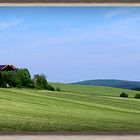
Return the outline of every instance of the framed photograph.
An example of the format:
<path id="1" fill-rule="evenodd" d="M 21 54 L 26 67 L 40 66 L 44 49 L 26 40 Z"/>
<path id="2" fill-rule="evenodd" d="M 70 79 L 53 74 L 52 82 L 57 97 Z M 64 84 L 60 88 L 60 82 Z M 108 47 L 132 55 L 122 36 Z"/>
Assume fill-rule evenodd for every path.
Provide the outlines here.
<path id="1" fill-rule="evenodd" d="M 115 140 L 130 140 L 128 139 L 136 140 L 140 139 L 140 79 L 139 74 L 140 68 L 139 64 L 140 60 L 140 38 L 140 6 L 59 6 L 36 6 L 22 5 L 16 6 L 0 6 L 0 49 L 1 53 L 0 66 L 0 132 L 2 135 L 0 139 L 8 140 L 19 139 L 38 139 L 42 140 L 46 139 L 73 139 L 80 140 L 93 139 L 98 140 L 102 139 Z"/>

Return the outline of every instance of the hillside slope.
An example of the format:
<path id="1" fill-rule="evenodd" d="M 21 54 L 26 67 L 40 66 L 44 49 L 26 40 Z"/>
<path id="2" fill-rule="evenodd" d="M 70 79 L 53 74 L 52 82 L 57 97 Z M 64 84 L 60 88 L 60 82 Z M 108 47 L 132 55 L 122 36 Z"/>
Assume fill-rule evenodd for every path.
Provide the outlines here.
<path id="1" fill-rule="evenodd" d="M 96 132 L 105 131 L 110 132 L 115 131 L 140 132 L 140 120 L 139 122 L 140 114 L 140 100 L 132 98 L 123 98 L 118 97 L 119 93 L 123 90 L 119 89 L 103 87 L 89 88 L 88 86 L 72 85 L 58 84 L 54 84 L 54 86 L 58 86 L 62 89 L 64 88 L 69 91 L 55 91 L 37 90 L 37 93 L 33 90 L 25 89 L 0 89 L 0 131 L 12 132 L 27 131 L 41 131 L 45 132 L 52 131 L 92 131 Z M 132 97 L 138 92 L 135 91 L 127 90 Z M 85 92 L 87 88 L 90 91 Z"/>
<path id="2" fill-rule="evenodd" d="M 74 84 L 86 85 L 101 86 L 106 86 L 120 88 L 131 89 L 140 88 L 140 82 L 132 81 L 121 80 L 109 79 L 99 79 L 95 80 L 88 80 L 75 83 Z"/>
<path id="3" fill-rule="evenodd" d="M 58 87 L 62 90 L 60 91 L 69 92 L 78 93 L 83 94 L 81 93 L 85 94 L 88 94 L 102 96 L 110 96 L 119 97 L 119 95 L 123 92 L 125 92 L 129 94 L 129 97 L 134 97 L 134 96 L 136 93 L 140 93 L 139 91 L 132 90 L 120 88 L 109 87 L 105 86 L 96 86 L 86 85 L 70 84 L 56 83 L 52 83 L 50 84 L 56 88 Z"/>

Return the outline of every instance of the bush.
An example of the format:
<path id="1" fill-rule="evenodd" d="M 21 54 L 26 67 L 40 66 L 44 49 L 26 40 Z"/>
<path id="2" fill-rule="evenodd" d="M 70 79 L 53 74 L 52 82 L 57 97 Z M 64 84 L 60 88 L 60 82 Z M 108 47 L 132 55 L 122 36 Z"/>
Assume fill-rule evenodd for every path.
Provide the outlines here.
<path id="1" fill-rule="evenodd" d="M 52 85 L 47 85 L 46 89 L 49 90 L 54 91 L 54 87 L 50 86 Z"/>
<path id="2" fill-rule="evenodd" d="M 2 87 L 18 87 L 22 84 L 20 84 L 20 80 L 16 72 L 17 71 L 1 71 L 0 74 L 0 82 L 1 80 L 0 85 Z"/>
<path id="3" fill-rule="evenodd" d="M 57 86 L 56 91 L 60 91 L 60 88 L 58 87 Z"/>
<path id="4" fill-rule="evenodd" d="M 134 98 L 140 99 L 140 94 L 138 94 L 140 93 L 136 94 Z"/>
<path id="5" fill-rule="evenodd" d="M 36 88 L 40 90 L 41 89 L 47 89 L 47 87 L 48 83 L 45 75 L 41 74 L 42 75 L 36 74 L 38 75 L 34 75 L 34 79 L 36 86 Z"/>
<path id="6" fill-rule="evenodd" d="M 31 82 L 31 79 L 30 74 L 28 70 L 29 69 L 25 69 L 26 68 L 22 69 L 18 69 L 15 71 L 1 71 L 0 74 L 0 87 L 20 87 L 18 88 L 25 87 L 29 87 Z"/>
<path id="7" fill-rule="evenodd" d="M 120 97 L 128 97 L 128 94 L 124 92 L 123 91 L 120 95 Z"/>
<path id="8" fill-rule="evenodd" d="M 14 71 L 0 71 L 0 87 L 5 87 L 3 88 L 10 87 L 27 88 L 35 88 L 40 90 L 42 89 L 46 89 L 54 91 L 54 88 L 50 85 L 48 84 L 46 76 L 43 74 L 38 74 L 34 75 L 34 77 L 32 80 L 30 74 L 28 70 L 29 69 L 23 68 L 19 68 L 21 69 L 18 69 Z"/>
<path id="9" fill-rule="evenodd" d="M 45 89 L 49 90 L 54 91 L 54 87 L 48 84 L 46 76 L 43 74 L 39 75 L 40 74 L 34 75 L 34 79 L 33 80 L 36 86 L 36 89 L 42 90 L 40 89 Z"/>

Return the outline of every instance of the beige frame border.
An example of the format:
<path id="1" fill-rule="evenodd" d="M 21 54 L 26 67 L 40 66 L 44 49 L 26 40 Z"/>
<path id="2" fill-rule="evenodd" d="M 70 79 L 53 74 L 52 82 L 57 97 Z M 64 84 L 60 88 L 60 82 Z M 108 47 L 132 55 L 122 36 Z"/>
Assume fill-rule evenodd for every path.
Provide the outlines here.
<path id="1" fill-rule="evenodd" d="M 131 7 L 129 6 L 134 7 L 138 7 L 140 6 L 140 2 L 138 3 L 93 3 L 95 2 L 91 3 L 77 3 L 79 2 L 75 3 L 46 3 L 48 2 L 44 3 L 8 3 L 4 2 L 6 3 L 0 3 L 0 7 L 5 6 L 9 6 L 7 7 L 12 6 L 20 6 L 27 7 L 25 6 L 29 7 L 32 6 L 30 7 L 39 6 L 43 7 L 46 6 L 52 6 L 59 7 L 63 6 L 70 7 L 80 7 L 82 6 L 87 7 L 94 6 L 92 7 L 96 6 L 103 7 L 110 6 L 114 6 L 118 7 L 116 6 L 123 7 Z"/>

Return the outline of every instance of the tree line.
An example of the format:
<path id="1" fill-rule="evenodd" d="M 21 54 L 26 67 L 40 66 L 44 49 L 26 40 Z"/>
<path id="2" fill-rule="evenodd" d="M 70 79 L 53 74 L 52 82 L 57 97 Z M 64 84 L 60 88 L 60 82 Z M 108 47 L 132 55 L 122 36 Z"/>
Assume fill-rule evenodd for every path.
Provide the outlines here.
<path id="1" fill-rule="evenodd" d="M 48 84 L 46 76 L 43 74 L 38 74 L 34 75 L 34 76 L 32 79 L 28 69 L 26 68 L 19 68 L 21 69 L 17 69 L 14 71 L 0 71 L 0 87 L 12 87 L 25 88 L 23 87 L 27 88 L 31 88 L 42 89 L 54 90 L 54 88 L 49 84 Z"/>

